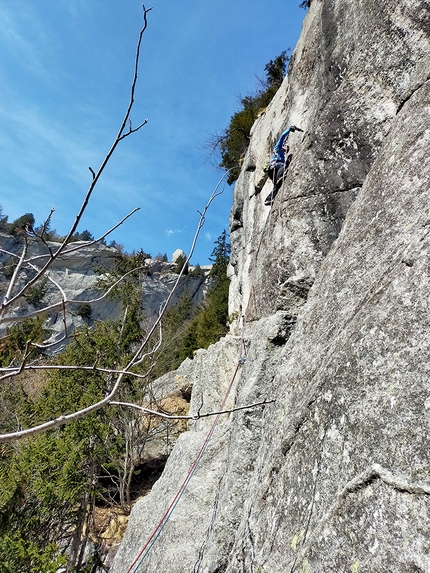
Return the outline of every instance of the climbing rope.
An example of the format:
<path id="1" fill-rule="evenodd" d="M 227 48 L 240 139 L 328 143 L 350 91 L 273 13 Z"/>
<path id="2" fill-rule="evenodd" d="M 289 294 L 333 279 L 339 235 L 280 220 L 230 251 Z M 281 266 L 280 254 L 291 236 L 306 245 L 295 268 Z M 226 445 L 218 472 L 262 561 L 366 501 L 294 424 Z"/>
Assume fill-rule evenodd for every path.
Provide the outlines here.
<path id="1" fill-rule="evenodd" d="M 127 573 L 136 573 L 164 528 L 173 512 L 180 499 L 184 493 L 188 484 L 197 468 L 198 464 L 204 453 L 214 432 L 221 414 L 221 412 L 216 415 L 209 431 L 189 470 L 178 491 L 147 541 L 133 562 L 127 570 Z M 240 366 L 240 360 L 236 366 L 235 370 L 220 407 L 220 411 L 223 410 L 233 384 Z"/>
<path id="2" fill-rule="evenodd" d="M 165 527 L 187 487 L 211 439 L 232 388 L 238 372 L 241 366 L 245 363 L 246 357 L 243 355 L 245 351 L 244 337 L 247 315 L 249 310 L 256 273 L 257 263 L 259 253 L 270 216 L 273 203 L 272 202 L 264 224 L 259 242 L 253 262 L 253 268 L 251 274 L 251 282 L 249 294 L 243 318 L 241 337 L 239 348 L 239 358 L 227 389 L 219 408 L 219 412 L 215 416 L 212 424 L 186 476 L 173 499 L 170 503 L 164 514 L 140 551 L 137 556 L 127 570 L 126 573 L 136 573 Z"/>

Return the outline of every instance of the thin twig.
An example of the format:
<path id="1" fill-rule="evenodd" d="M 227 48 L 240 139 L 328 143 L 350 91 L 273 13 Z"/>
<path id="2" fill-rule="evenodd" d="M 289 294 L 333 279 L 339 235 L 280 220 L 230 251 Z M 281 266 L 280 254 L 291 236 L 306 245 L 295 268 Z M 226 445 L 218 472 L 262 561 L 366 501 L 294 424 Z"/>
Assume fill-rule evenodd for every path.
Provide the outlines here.
<path id="1" fill-rule="evenodd" d="M 198 420 L 200 419 L 219 415 L 232 413 L 237 411 L 246 410 L 261 406 L 274 403 L 276 400 L 266 400 L 264 401 L 237 407 L 231 409 L 211 412 L 201 414 L 200 411 L 195 415 L 184 416 L 167 414 L 149 409 L 132 403 L 111 401 L 109 405 L 126 407 L 136 409 L 146 415 L 152 415 L 166 419 L 173 420 Z"/>
<path id="2" fill-rule="evenodd" d="M 118 369 L 106 368 L 100 367 L 95 365 L 93 366 L 55 365 L 42 365 L 28 364 L 28 365 L 12 367 L 4 367 L 0 368 L 0 372 L 10 372 L 16 375 L 24 371 L 33 371 L 40 370 L 47 371 L 51 370 L 57 371 L 61 370 L 78 371 L 84 371 L 98 373 L 120 374 L 132 376 L 142 379 L 147 378 L 147 374 L 139 374 L 131 371 Z M 0 377 L 0 381 L 6 378 L 7 376 Z"/>
<path id="3" fill-rule="evenodd" d="M 137 81 L 140 50 L 143 35 L 147 27 L 147 14 L 152 8 L 146 9 L 143 4 L 144 18 L 144 24 L 140 32 L 137 46 L 134 69 L 134 73 L 130 95 L 130 100 L 124 118 L 117 135 L 111 147 L 102 162 L 98 170 L 93 177 L 92 181 L 83 202 L 67 235 L 56 252 L 45 264 L 38 275 L 28 282 L 16 296 L 3 303 L 2 307 L 5 308 L 11 304 L 24 294 L 26 290 L 32 286 L 40 277 L 44 275 L 53 262 L 61 255 L 70 241 L 87 207 L 96 185 L 100 177 L 119 143 L 124 137 L 123 133 L 126 125 L 129 119 L 134 101 L 134 94 Z M 136 131 L 146 124 L 146 119 L 140 126 L 131 132 L 127 132 L 127 136 Z"/>
<path id="4" fill-rule="evenodd" d="M 28 246 L 27 240 L 25 242 L 24 247 L 16 267 L 15 268 L 2 304 L 2 310 L 0 314 L 0 319 L 2 318 L 5 310 L 7 306 L 13 298 L 11 299 L 13 289 L 24 261 L 27 252 Z"/>
<path id="5" fill-rule="evenodd" d="M 18 439 L 38 434 L 50 429 L 58 427 L 81 418 L 111 404 L 122 382 L 124 376 L 128 375 L 131 368 L 143 360 L 142 354 L 153 334 L 157 328 L 161 328 L 161 320 L 177 287 L 187 265 L 192 255 L 201 229 L 205 222 L 205 215 L 214 199 L 224 191 L 218 189 L 228 173 L 227 171 L 220 180 L 211 195 L 200 217 L 189 255 L 186 260 L 157 318 L 143 341 L 129 362 L 123 370 L 117 371 L 111 370 L 117 377 L 114 385 L 107 395 L 101 400 L 86 407 L 69 414 L 63 415 L 31 428 L 7 434 L 0 435 L 0 442 L 12 442 Z M 85 210 L 97 181 L 121 139 L 125 136 L 124 131 L 126 125 L 129 120 L 130 114 L 134 100 L 134 92 L 137 79 L 137 73 L 140 49 L 142 37 L 147 25 L 147 13 L 151 10 L 144 7 L 144 25 L 140 33 L 137 47 L 135 63 L 135 71 L 131 90 L 129 106 L 117 136 L 112 146 L 94 177 L 83 203 L 67 236 L 54 255 L 40 271 L 39 275 L 24 287 L 16 298 L 24 293 L 26 289 L 45 273 L 54 260 L 71 252 L 76 249 L 66 250 L 66 246 L 70 240 Z M 83 302 L 87 303 L 102 300 L 128 273 L 126 273 L 123 277 L 108 289 L 104 295 L 92 301 L 81 301 L 77 300 L 71 301 L 64 300 L 45 309 L 29 314 L 33 316 L 56 308 L 60 305 Z M 128 134 L 136 131 L 146 123 L 146 121 L 134 129 L 130 127 Z M 4 320 L 9 322 L 15 320 L 11 318 Z M 24 251 L 20 259 L 24 260 Z M 10 299 L 8 305 L 15 299 Z M 131 272 L 136 272 L 134 268 Z"/>
<path id="6" fill-rule="evenodd" d="M 12 442 L 17 440 L 44 432 L 44 431 L 58 427 L 86 416 L 103 408 L 111 403 L 115 397 L 125 375 L 127 375 L 131 368 L 143 360 L 142 353 L 147 345 L 157 327 L 160 328 L 160 322 L 175 291 L 179 283 L 179 279 L 183 274 L 185 266 L 192 256 L 199 233 L 205 222 L 205 215 L 214 199 L 223 192 L 218 190 L 227 173 L 226 172 L 217 184 L 208 201 L 201 215 L 193 241 L 190 253 L 178 277 L 161 309 L 158 317 L 132 358 L 123 370 L 118 373 L 118 377 L 110 392 L 101 400 L 87 407 L 72 413 L 58 417 L 34 427 L 7 434 L 0 435 L 0 443 Z M 71 302 L 89 302 L 87 301 L 68 301 Z M 111 290 L 119 281 L 110 287 Z M 132 269 L 128 274 L 137 270 Z"/>

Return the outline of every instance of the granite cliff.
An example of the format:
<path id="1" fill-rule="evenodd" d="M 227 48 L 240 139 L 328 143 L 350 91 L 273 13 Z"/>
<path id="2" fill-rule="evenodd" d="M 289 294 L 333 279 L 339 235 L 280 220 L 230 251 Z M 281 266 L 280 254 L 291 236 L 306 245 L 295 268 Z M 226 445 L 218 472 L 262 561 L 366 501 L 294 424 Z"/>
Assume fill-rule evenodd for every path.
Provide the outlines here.
<path id="1" fill-rule="evenodd" d="M 177 441 L 163 473 L 150 494 L 135 504 L 126 533 L 110 570 L 114 573 L 138 572 L 190 573 L 361 572 L 430 572 L 430 486 L 429 463 L 430 408 L 430 304 L 430 6 L 428 0 L 313 0 L 283 86 L 253 128 L 252 138 L 235 191 L 231 215 L 230 314 L 237 316 L 230 334 L 186 364 L 180 372 L 193 387 L 191 413 L 217 410 L 232 382 L 224 409 L 267 401 L 271 403 L 222 415 L 214 428 L 212 419 L 195 419 Z M 293 123 L 305 131 L 289 137 L 293 160 L 284 184 L 271 209 L 263 204 L 271 186 L 261 170 L 280 131 Z M 167 509 L 174 507 L 168 521 L 160 522 Z M 192 476 L 184 490 L 180 488 L 192 468 Z"/>
<path id="2" fill-rule="evenodd" d="M 61 286 L 68 300 L 89 301 L 100 297 L 101 291 L 97 290 L 97 282 L 103 273 L 103 269 L 109 271 L 113 269 L 120 254 L 120 250 L 98 243 L 89 245 L 82 242 L 79 249 L 55 261 L 49 272 L 49 277 Z M 157 317 L 161 304 L 166 300 L 178 277 L 176 270 L 177 262 L 165 262 L 154 259 L 146 259 L 142 282 L 142 296 L 144 313 L 149 325 Z M 121 316 L 120 302 L 105 298 L 92 304 L 90 317 L 84 318 L 79 314 L 78 305 L 70 306 L 66 315 L 67 328 L 69 334 L 86 324 L 92 325 L 95 321 L 116 320 Z M 171 300 L 172 304 L 176 303 L 186 289 L 197 306 L 203 301 L 208 288 L 208 275 L 211 265 L 202 267 L 201 276 L 183 275 Z M 0 254 L 0 290 L 5 293 L 9 280 L 5 273 L 13 260 L 7 253 L 20 254 L 23 247 L 21 239 L 0 232 L 0 244 L 4 252 Z M 38 309 L 57 303 L 61 298 L 59 290 L 52 282 L 47 280 L 42 298 L 33 304 L 22 298 L 13 310 L 16 316 L 21 316 Z M 53 311 L 47 314 L 46 328 L 51 332 L 50 342 L 58 341 L 63 338 L 64 326 L 62 313 Z M 47 252 L 46 247 L 36 240 L 29 240 L 29 256 L 42 258 Z M 30 269 L 21 273 L 18 285 L 23 286 L 31 274 Z M 53 347 L 55 352 L 61 351 L 66 343 L 62 342 Z M 50 247 L 54 252 L 59 247 L 59 243 L 50 242 Z M 76 241 L 72 247 L 80 246 Z M 172 258 L 175 260 L 176 250 Z M 178 254 L 185 254 L 178 250 Z"/>

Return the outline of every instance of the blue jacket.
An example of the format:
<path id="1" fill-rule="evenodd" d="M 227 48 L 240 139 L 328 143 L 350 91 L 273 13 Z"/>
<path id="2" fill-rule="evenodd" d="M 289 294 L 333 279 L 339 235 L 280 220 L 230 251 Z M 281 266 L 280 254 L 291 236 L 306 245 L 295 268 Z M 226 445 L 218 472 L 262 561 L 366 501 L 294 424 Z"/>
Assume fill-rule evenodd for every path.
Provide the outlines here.
<path id="1" fill-rule="evenodd" d="M 274 148 L 273 154 L 271 158 L 271 162 L 280 162 L 284 163 L 285 159 L 285 152 L 283 148 L 284 143 L 286 139 L 287 139 L 290 132 L 291 128 L 287 128 L 281 135 Z"/>

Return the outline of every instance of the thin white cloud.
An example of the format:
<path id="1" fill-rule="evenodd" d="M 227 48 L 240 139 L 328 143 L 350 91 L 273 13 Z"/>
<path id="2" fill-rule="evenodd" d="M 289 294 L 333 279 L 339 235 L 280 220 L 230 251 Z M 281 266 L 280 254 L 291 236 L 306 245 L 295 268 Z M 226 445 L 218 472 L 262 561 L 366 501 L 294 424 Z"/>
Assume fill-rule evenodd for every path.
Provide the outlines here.
<path id="1" fill-rule="evenodd" d="M 166 235 L 169 237 L 175 234 L 182 233 L 182 230 L 178 229 L 170 229 L 166 230 Z"/>

